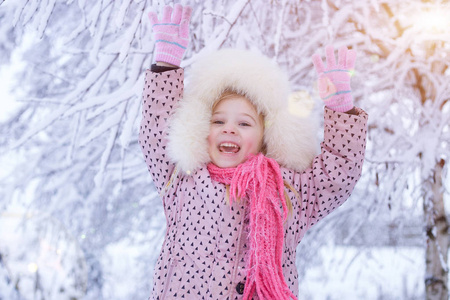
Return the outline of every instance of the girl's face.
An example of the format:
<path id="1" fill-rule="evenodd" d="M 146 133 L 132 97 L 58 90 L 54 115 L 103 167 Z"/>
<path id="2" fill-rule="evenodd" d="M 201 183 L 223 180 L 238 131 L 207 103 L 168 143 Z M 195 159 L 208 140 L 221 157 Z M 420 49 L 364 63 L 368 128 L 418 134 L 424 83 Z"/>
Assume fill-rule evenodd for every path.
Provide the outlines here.
<path id="1" fill-rule="evenodd" d="M 221 168 L 226 168 L 235 167 L 246 160 L 250 154 L 256 154 L 261 150 L 264 130 L 263 125 L 263 120 L 249 100 L 242 96 L 236 94 L 227 97 L 221 100 L 213 109 L 209 134 L 208 139 L 208 149 L 211 161 L 217 166 Z"/>

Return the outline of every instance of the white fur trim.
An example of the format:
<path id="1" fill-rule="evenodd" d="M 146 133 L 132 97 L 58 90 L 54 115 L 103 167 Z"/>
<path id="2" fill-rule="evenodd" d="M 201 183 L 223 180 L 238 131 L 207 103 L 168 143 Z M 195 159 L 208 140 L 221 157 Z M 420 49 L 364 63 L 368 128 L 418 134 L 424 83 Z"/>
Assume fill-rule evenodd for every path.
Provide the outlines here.
<path id="1" fill-rule="evenodd" d="M 209 162 L 208 146 L 207 139 L 209 132 L 211 113 L 213 105 L 225 89 L 230 88 L 246 96 L 265 116 L 265 124 L 264 141 L 267 147 L 267 156 L 276 159 L 280 165 L 299 171 L 303 170 L 310 166 L 317 149 L 316 135 L 317 131 L 316 121 L 306 118 L 301 118 L 289 113 L 288 107 L 289 84 L 286 74 L 268 58 L 258 53 L 243 50 L 225 49 L 210 54 L 197 61 L 192 67 L 184 97 L 181 101 L 170 123 L 168 149 L 170 158 L 174 161 L 183 172 L 188 173 Z"/>

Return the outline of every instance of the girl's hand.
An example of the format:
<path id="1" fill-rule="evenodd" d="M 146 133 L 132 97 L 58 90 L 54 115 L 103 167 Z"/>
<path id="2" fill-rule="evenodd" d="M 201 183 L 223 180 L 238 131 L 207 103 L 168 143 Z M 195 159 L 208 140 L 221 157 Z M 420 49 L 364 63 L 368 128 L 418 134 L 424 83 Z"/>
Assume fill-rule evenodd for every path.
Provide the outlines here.
<path id="1" fill-rule="evenodd" d="M 180 66 L 180 64 L 189 42 L 189 25 L 192 9 L 188 6 L 183 7 L 181 4 L 176 4 L 173 10 L 171 6 L 165 6 L 161 21 L 159 21 L 156 13 L 151 11 L 148 15 L 152 25 L 153 37 L 155 40 L 154 58 L 156 62 L 164 62 L 176 66 Z"/>
<path id="2" fill-rule="evenodd" d="M 313 63 L 318 74 L 318 85 L 319 95 L 327 107 L 335 111 L 342 112 L 347 112 L 353 108 L 353 98 L 351 93 L 350 80 L 355 66 L 356 52 L 353 50 L 349 50 L 344 46 L 339 49 L 338 54 L 338 62 L 336 65 L 334 50 L 333 46 L 326 46 L 326 69 L 324 66 L 321 58 L 319 54 L 313 54 L 312 59 Z"/>

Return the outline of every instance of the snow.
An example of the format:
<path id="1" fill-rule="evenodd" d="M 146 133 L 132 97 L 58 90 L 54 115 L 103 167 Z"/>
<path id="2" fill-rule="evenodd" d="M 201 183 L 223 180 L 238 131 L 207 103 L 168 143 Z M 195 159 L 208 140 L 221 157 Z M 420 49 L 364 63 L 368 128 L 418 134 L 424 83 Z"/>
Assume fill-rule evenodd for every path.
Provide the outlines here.
<path id="1" fill-rule="evenodd" d="M 12 88 L 18 84 L 19 80 L 17 77 L 18 74 L 23 71 L 26 65 L 21 58 L 24 50 L 22 49 L 29 47 L 29 45 L 34 39 L 28 35 L 23 47 L 14 52 L 11 57 L 11 62 L 8 64 L 0 64 L 0 97 L 1 101 L 0 118 L 0 122 L 7 121 L 10 116 L 22 106 L 16 99 L 24 95 L 24 93 L 19 90 Z"/>
<path id="2" fill-rule="evenodd" d="M 119 59 L 120 62 L 124 62 L 124 61 L 128 55 L 128 53 L 130 50 L 132 43 L 136 36 L 136 32 L 141 24 L 143 17 L 144 12 L 145 2 L 141 2 L 139 6 L 138 6 L 136 10 L 138 13 L 134 18 L 132 25 L 128 28 L 126 33 L 124 37 L 123 36 L 122 46 L 120 50 Z"/>
<path id="3" fill-rule="evenodd" d="M 139 258 L 141 253 L 146 250 L 141 246 L 130 245 L 128 242 L 122 242 L 115 245 L 111 245 L 107 247 L 106 252 L 102 259 L 102 263 L 104 271 L 104 288 L 105 292 L 104 297 L 107 299 L 128 299 L 133 292 L 131 289 L 135 288 L 137 282 L 141 280 L 139 274 L 136 270 L 139 270 Z"/>
<path id="4" fill-rule="evenodd" d="M 326 300 L 379 299 L 420 299 L 424 292 L 422 283 L 424 279 L 424 249 L 417 247 L 372 247 L 336 246 L 329 243 L 318 249 L 314 258 L 315 263 L 309 264 L 299 280 L 300 299 Z M 69 295 L 77 295 L 82 298 L 87 278 L 85 259 L 76 240 L 64 232 L 64 227 L 60 227 L 51 220 L 46 221 L 50 227 L 47 234 L 39 238 L 39 242 L 35 244 L 36 231 L 46 229 L 33 221 L 33 215 L 16 210 L 3 213 L 0 219 L 0 252 L 3 253 L 5 266 L 0 269 L 0 275 L 6 273 L 14 281 L 20 273 L 22 294 L 27 300 L 33 288 L 33 279 L 38 272 L 43 286 L 62 286 L 67 290 L 66 294 L 59 294 L 53 287 L 49 292 L 50 299 L 68 299 Z M 153 236 L 154 243 L 141 244 L 126 240 L 107 246 L 101 259 L 103 274 L 104 298 L 113 300 L 129 299 L 141 278 L 140 259 L 141 253 L 148 250 L 149 245 L 158 249 L 163 241 L 156 231 L 147 236 Z M 22 222 L 24 218 L 31 220 L 26 225 Z M 150 282 L 152 270 L 147 270 Z M 77 262 L 81 263 L 78 268 Z"/>
<path id="5" fill-rule="evenodd" d="M 163 209 L 145 165 L 137 140 L 141 107 L 141 95 L 145 69 L 149 68 L 154 44 L 146 14 L 152 9 L 159 11 L 168 1 L 15 0 L 2 2 L 0 9 L 2 24 L 0 31 L 0 224 L 0 300 L 20 299 L 15 287 L 18 280 L 23 299 L 36 299 L 40 296 L 64 300 L 72 296 L 82 300 L 121 299 L 145 299 L 150 295 L 153 266 L 165 233 Z M 272 57 L 287 71 L 294 89 L 314 96 L 315 73 L 309 57 L 315 52 L 323 54 L 325 44 L 345 45 L 358 50 L 357 69 L 352 81 L 355 103 L 369 112 L 369 140 L 363 174 L 349 202 L 324 220 L 299 247 L 298 260 L 301 299 L 423 299 L 425 258 L 422 233 L 423 201 L 438 160 L 448 159 L 450 107 L 448 100 L 450 91 L 449 66 L 450 30 L 448 18 L 437 24 L 415 22 L 433 3 L 420 1 L 271 1 L 270 6 L 262 1 L 186 0 L 193 8 L 190 46 L 182 63 L 188 76 L 191 64 L 204 53 L 223 47 L 255 49 Z M 448 167 L 447 161 L 443 191 L 446 205 L 450 205 Z M 418 90 L 420 78 L 425 95 Z M 449 5 L 438 8 L 445 14 Z M 386 6 L 392 10 L 393 16 L 387 15 Z"/>
<path id="6" fill-rule="evenodd" d="M 53 299 L 60 296 L 66 299 L 82 297 L 84 293 L 82 287 L 86 288 L 87 274 L 86 266 L 83 262 L 83 254 L 75 240 L 54 220 L 47 220 L 45 227 L 41 225 L 40 216 L 15 210 L 2 213 L 0 220 L 0 251 L 2 255 L 3 264 L 0 269 L 7 274 L 10 281 L 17 285 L 25 299 L 32 299 L 36 284 L 44 287 L 36 296 Z M 0 300 L 3 296 L 0 291 Z"/>
<path id="7" fill-rule="evenodd" d="M 20 107 L 20 104 L 15 101 L 10 89 L 8 88 L 15 84 L 16 80 L 14 72 L 12 66 L 5 66 L 0 69 L 0 78 L 2 83 L 0 86 L 0 99 L 2 99 L 2 103 L 0 111 L 0 122 L 6 121 L 13 113 L 15 111 Z"/>
<path id="8" fill-rule="evenodd" d="M 421 299 L 424 292 L 423 285 L 424 263 L 422 259 L 424 255 L 423 249 L 411 247 L 378 247 L 361 249 L 354 247 L 339 247 L 327 246 L 320 249 L 318 253 L 322 261 L 320 266 L 312 267 L 306 271 L 305 277 L 300 280 L 300 295 L 305 295 L 305 299 L 324 300 L 355 299 Z"/>

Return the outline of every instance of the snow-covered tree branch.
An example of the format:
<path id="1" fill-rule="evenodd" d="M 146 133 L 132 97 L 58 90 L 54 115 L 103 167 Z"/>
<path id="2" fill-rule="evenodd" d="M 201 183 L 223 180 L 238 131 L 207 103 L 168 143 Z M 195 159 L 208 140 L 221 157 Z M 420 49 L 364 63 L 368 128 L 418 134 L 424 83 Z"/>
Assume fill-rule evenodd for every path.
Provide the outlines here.
<path id="1" fill-rule="evenodd" d="M 14 168 L 0 173 L 0 214 L 16 205 L 27 208 L 20 220 L 23 235 L 36 234 L 36 239 L 28 242 L 34 247 L 47 238 L 46 231 L 32 229 L 37 224 L 46 224 L 81 252 L 70 254 L 80 260 L 62 291 L 53 289 L 50 283 L 41 280 L 39 289 L 46 297 L 64 299 L 81 295 L 86 299 L 130 299 L 147 298 L 150 292 L 153 264 L 164 236 L 164 218 L 161 205 L 143 161 L 137 141 L 144 70 L 151 65 L 154 42 L 151 38 L 147 13 L 151 10 L 159 11 L 168 1 L 144 0 L 45 0 L 0 1 L 0 63 L 5 66 L 18 54 L 27 66 L 18 71 L 18 82 L 13 91 L 21 105 L 0 126 L 0 153 L 3 160 L 14 160 Z M 181 3 L 193 6 L 191 42 L 182 65 L 188 72 L 192 63 L 206 52 L 225 47 L 255 49 L 275 59 L 288 74 L 294 91 L 302 91 L 317 100 L 311 56 L 316 52 L 323 54 L 324 45 L 332 44 L 337 48 L 344 45 L 357 50 L 358 55 L 353 84 L 355 103 L 370 113 L 369 140 L 364 174 L 349 203 L 315 230 L 320 232 L 342 227 L 343 240 L 327 236 L 302 242 L 307 244 L 299 256 L 300 274 L 317 259 L 315 249 L 331 240 L 349 245 L 359 238 L 366 242 L 374 237 L 362 237 L 363 228 L 380 217 L 385 221 L 413 218 L 422 223 L 422 205 L 435 214 L 436 193 L 449 196 L 445 186 L 448 176 L 448 149 L 450 141 L 449 5 L 447 1 L 323 0 L 317 1 L 187 0 Z M 114 245 L 124 245 L 134 253 L 132 264 L 135 269 L 129 279 L 135 286 L 127 295 L 113 295 L 119 288 L 111 285 L 104 267 Z M 29 292 L 28 287 L 20 284 L 5 264 L 0 264 L 0 297 Z M 0 262 L 18 259 L 0 242 Z M 436 20 L 443 11 L 445 17 L 435 24 L 422 22 L 429 15 Z M 437 222 L 430 219 L 427 224 L 431 233 Z M 442 187 L 436 187 L 436 175 L 443 178 Z M 316 102 L 314 113 L 320 114 L 322 103 Z M 79 288 L 85 277 L 87 282 L 80 292 Z M 27 213 L 34 216 L 31 222 L 25 217 Z"/>

